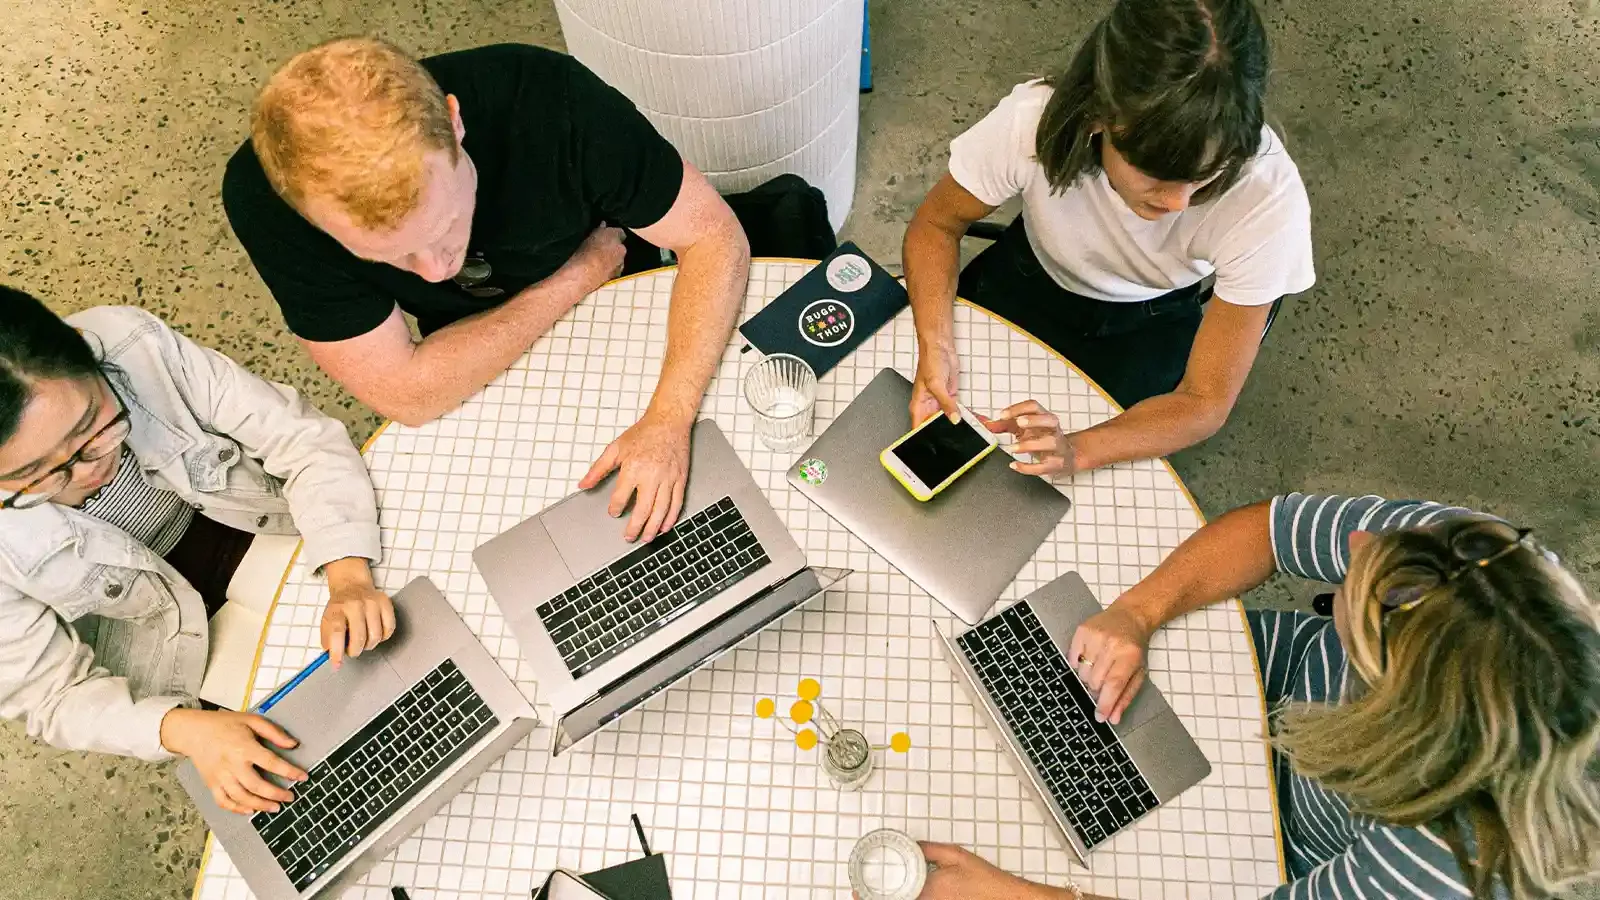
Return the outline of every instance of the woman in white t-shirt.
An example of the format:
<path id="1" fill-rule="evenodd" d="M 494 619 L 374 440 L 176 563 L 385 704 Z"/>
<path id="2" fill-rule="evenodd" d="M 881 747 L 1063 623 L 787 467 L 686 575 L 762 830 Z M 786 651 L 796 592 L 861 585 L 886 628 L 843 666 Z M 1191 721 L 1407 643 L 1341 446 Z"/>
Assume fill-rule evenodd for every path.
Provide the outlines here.
<path id="1" fill-rule="evenodd" d="M 990 114 L 952 142 L 949 172 L 928 193 L 907 231 L 903 254 L 920 349 L 911 413 L 916 422 L 941 409 L 953 415 L 958 393 L 958 355 L 952 327 L 952 304 L 958 294 L 1016 324 L 1067 357 L 1126 409 L 1120 416 L 1072 436 L 1071 472 L 1170 453 L 1202 441 L 1222 427 L 1248 374 L 1276 299 L 1308 289 L 1314 281 L 1307 196 L 1296 168 L 1263 116 L 1268 49 L 1264 27 L 1250 0 L 1120 0 L 1089 34 L 1062 76 L 1018 85 Z M 1004 236 L 959 272 L 959 241 L 969 226 L 1016 196 L 1023 210 Z"/>

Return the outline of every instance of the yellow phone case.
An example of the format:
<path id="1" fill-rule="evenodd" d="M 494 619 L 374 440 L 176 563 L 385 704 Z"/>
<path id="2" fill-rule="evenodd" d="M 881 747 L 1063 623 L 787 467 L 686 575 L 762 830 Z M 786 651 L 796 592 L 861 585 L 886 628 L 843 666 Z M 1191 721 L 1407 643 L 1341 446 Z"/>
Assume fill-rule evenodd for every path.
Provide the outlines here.
<path id="1" fill-rule="evenodd" d="M 888 461 L 888 457 L 893 450 L 912 436 L 932 423 L 936 417 L 944 414 L 940 413 L 929 418 L 906 433 L 880 452 L 879 459 L 886 471 L 916 499 L 923 502 L 929 501 L 994 451 L 999 444 L 991 441 L 987 447 L 936 487 L 925 493 L 918 490 L 904 478 Z"/>

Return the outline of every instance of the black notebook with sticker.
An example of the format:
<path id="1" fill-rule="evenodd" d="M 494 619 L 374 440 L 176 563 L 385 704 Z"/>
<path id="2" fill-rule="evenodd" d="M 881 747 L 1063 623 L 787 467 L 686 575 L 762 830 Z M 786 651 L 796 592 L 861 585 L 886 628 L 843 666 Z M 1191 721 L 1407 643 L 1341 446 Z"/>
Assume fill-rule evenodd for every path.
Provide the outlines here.
<path id="1" fill-rule="evenodd" d="M 763 354 L 788 353 L 805 360 L 820 377 L 908 305 L 908 296 L 902 285 L 851 243 L 845 243 L 780 295 L 763 310 L 739 327 L 744 338 Z"/>

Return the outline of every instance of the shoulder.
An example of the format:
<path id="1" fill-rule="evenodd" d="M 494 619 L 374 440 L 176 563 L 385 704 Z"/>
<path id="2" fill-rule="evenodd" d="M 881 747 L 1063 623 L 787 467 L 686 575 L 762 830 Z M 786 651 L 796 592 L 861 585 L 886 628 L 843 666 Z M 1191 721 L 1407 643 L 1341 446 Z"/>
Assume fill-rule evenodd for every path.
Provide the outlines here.
<path id="1" fill-rule="evenodd" d="M 83 310 L 64 317 L 65 321 L 82 332 L 99 340 L 102 352 L 112 356 L 115 348 L 121 347 L 131 340 L 143 337 L 156 337 L 171 331 L 170 327 L 162 320 L 146 310 L 132 306 L 100 306 Z"/>
<path id="2" fill-rule="evenodd" d="M 1471 897 L 1467 881 L 1453 850 L 1438 824 L 1403 826 L 1361 817 L 1356 820 L 1355 835 L 1365 857 L 1360 863 L 1373 862 L 1372 866 L 1362 865 L 1369 884 L 1395 896 L 1434 897 Z"/>
<path id="3" fill-rule="evenodd" d="M 1026 137 L 1031 144 L 1041 118 L 1053 95 L 1053 89 L 1041 78 L 1015 85 L 1012 90 L 996 107 L 996 112 L 1003 112 L 1011 121 L 1015 134 Z"/>
<path id="4" fill-rule="evenodd" d="M 584 68 L 568 54 L 531 45 L 516 43 L 501 43 L 451 52 L 421 59 L 420 63 L 435 79 L 445 92 L 453 94 L 468 90 L 485 92 L 495 87 L 507 89 L 526 82 L 548 87 L 552 79 L 564 79 L 572 70 Z"/>
<path id="5" fill-rule="evenodd" d="M 1309 200 L 1297 166 L 1280 137 L 1269 126 L 1263 126 L 1261 146 L 1256 153 L 1243 167 L 1239 180 L 1219 199 L 1219 203 L 1229 200 L 1254 204 L 1270 201 L 1296 203 L 1309 208 Z"/>

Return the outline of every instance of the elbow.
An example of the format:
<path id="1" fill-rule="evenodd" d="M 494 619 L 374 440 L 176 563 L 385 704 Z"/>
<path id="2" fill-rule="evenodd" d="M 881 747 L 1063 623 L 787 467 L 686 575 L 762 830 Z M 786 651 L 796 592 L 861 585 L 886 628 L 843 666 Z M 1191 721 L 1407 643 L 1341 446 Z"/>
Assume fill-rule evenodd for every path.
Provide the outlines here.
<path id="1" fill-rule="evenodd" d="M 1194 442 L 1204 441 L 1214 436 L 1221 431 L 1226 424 L 1234 407 L 1232 400 L 1220 399 L 1219 400 L 1203 401 L 1194 418 Z"/>
<path id="2" fill-rule="evenodd" d="M 420 427 L 440 418 L 460 405 L 459 401 L 446 403 L 434 398 L 423 396 L 405 396 L 401 395 L 374 399 L 368 403 L 374 411 L 384 418 L 408 427 Z"/>

